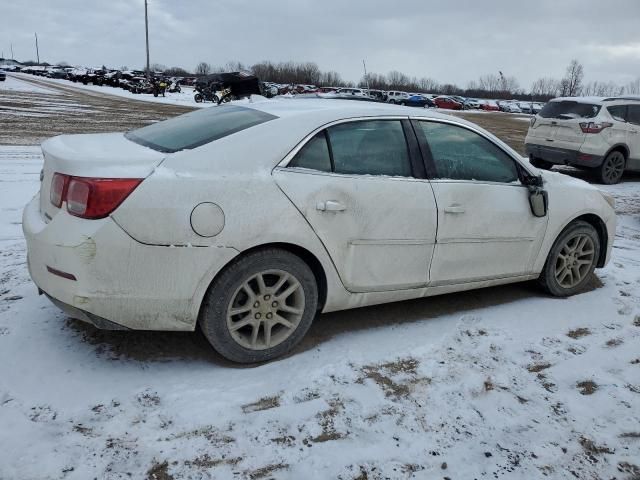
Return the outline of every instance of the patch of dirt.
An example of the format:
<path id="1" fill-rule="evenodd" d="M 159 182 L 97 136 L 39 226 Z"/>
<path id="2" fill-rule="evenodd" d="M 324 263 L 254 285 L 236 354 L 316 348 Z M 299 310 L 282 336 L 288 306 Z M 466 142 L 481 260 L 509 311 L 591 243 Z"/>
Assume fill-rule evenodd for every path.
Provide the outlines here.
<path id="1" fill-rule="evenodd" d="M 225 458 L 224 454 L 221 458 L 212 458 L 209 454 L 204 454 L 192 460 L 188 460 L 184 461 L 184 465 L 189 467 L 193 466 L 202 469 L 208 469 L 219 466 L 224 464 L 229 465 L 237 465 L 242 459 L 241 457 L 237 457 Z"/>
<path id="2" fill-rule="evenodd" d="M 370 365 L 360 368 L 365 377 L 359 379 L 357 382 L 362 383 L 365 379 L 369 379 L 375 382 L 384 392 L 387 397 L 402 398 L 408 396 L 416 384 L 423 382 L 429 383 L 431 379 L 418 377 L 417 373 L 418 361 L 412 358 L 406 358 L 393 362 L 377 365 Z M 397 376 L 408 377 L 403 379 L 392 378 Z"/>
<path id="3" fill-rule="evenodd" d="M 148 407 L 149 408 L 157 406 L 160 404 L 160 398 L 156 392 L 145 391 L 137 397 L 137 401 L 144 407 Z"/>
<path id="4" fill-rule="evenodd" d="M 531 373 L 538 373 L 542 371 L 551 367 L 551 363 L 539 363 L 537 364 L 532 364 L 527 367 L 527 370 Z"/>
<path id="5" fill-rule="evenodd" d="M 634 393 L 639 394 L 640 394 L 640 386 L 628 384 L 627 383 L 626 388 L 629 390 Z"/>
<path id="6" fill-rule="evenodd" d="M 73 426 L 72 430 L 85 436 L 89 436 L 93 433 L 93 429 L 90 427 L 83 426 L 82 424 L 77 424 Z"/>
<path id="7" fill-rule="evenodd" d="M 626 432 L 619 435 L 620 439 L 621 438 L 640 439 L 640 432 Z"/>
<path id="8" fill-rule="evenodd" d="M 586 336 L 590 335 L 591 333 L 590 329 L 586 328 L 578 328 L 568 332 L 566 335 L 571 338 L 576 339 Z"/>
<path id="9" fill-rule="evenodd" d="M 269 476 L 274 472 L 287 469 L 288 469 L 290 465 L 283 463 L 274 464 L 268 465 L 252 471 L 245 472 L 251 480 L 255 480 L 265 478 L 267 477 L 274 478 Z"/>
<path id="10" fill-rule="evenodd" d="M 596 383 L 590 380 L 585 380 L 587 381 L 578 382 L 576 385 L 582 395 L 590 395 L 597 391 L 599 387 Z"/>
<path id="11" fill-rule="evenodd" d="M 174 480 L 174 477 L 168 473 L 168 468 L 169 466 L 167 461 L 160 463 L 155 463 L 147 472 L 147 480 Z"/>
<path id="12" fill-rule="evenodd" d="M 619 462 L 617 468 L 621 473 L 627 473 L 633 475 L 627 480 L 636 480 L 640 479 L 640 466 L 626 462 Z"/>
<path id="13" fill-rule="evenodd" d="M 622 338 L 615 338 L 608 340 L 605 345 L 610 348 L 619 346 L 620 345 L 624 342 Z"/>
<path id="14" fill-rule="evenodd" d="M 241 406 L 244 413 L 248 413 L 266 410 L 279 407 L 280 405 L 280 395 L 275 395 L 261 398 L 255 402 Z"/>
<path id="15" fill-rule="evenodd" d="M 346 437 L 347 435 L 336 430 L 335 423 L 335 419 L 344 409 L 344 403 L 339 399 L 335 399 L 329 402 L 330 408 L 317 414 L 318 422 L 322 429 L 322 433 L 315 437 L 303 440 L 303 444 L 308 446 L 312 443 L 325 443 L 323 442 L 338 440 Z"/>
<path id="16" fill-rule="evenodd" d="M 579 442 L 585 452 L 586 453 L 594 455 L 607 454 L 613 454 L 616 452 L 605 445 L 597 445 L 591 440 L 583 436 L 579 438 Z"/>
<path id="17" fill-rule="evenodd" d="M 637 315 L 634 319 L 633 324 L 634 326 L 639 327 L 640 327 L 640 315 Z"/>
<path id="18" fill-rule="evenodd" d="M 223 433 L 214 427 L 209 425 L 196 429 L 172 435 L 163 439 L 166 441 L 183 438 L 188 438 L 203 437 L 213 445 L 218 447 L 235 442 L 235 439 Z"/>
<path id="19" fill-rule="evenodd" d="M 295 441 L 296 440 L 294 436 L 288 435 L 286 436 L 272 438 L 270 441 L 279 445 L 290 447 L 294 445 Z"/>

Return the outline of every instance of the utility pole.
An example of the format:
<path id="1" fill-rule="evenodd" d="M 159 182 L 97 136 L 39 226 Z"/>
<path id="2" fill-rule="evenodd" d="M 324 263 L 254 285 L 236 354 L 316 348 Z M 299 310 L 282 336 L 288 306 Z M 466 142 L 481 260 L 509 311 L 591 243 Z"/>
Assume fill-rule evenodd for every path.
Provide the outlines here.
<path id="1" fill-rule="evenodd" d="M 35 43 L 37 56 L 37 60 L 38 66 L 40 63 L 39 59 L 39 55 L 38 40 L 37 33 L 34 33 L 35 37 Z"/>
<path id="2" fill-rule="evenodd" d="M 147 0 L 145 0 L 145 24 L 146 46 L 146 74 L 147 80 L 149 79 L 150 75 L 150 69 L 149 50 L 149 46 L 148 23 L 148 11 Z"/>
<path id="3" fill-rule="evenodd" d="M 12 44 L 10 44 L 11 50 L 11 56 L 12 60 L 14 60 L 14 56 Z"/>
<path id="4" fill-rule="evenodd" d="M 367 87 L 367 90 L 370 90 L 369 79 L 367 73 L 365 60 L 363 59 L 364 74 Z"/>

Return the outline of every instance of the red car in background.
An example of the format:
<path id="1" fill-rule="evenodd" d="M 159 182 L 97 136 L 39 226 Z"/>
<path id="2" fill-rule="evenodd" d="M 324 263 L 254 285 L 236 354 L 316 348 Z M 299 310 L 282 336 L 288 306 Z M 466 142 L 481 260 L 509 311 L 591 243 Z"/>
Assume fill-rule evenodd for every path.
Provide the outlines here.
<path id="1" fill-rule="evenodd" d="M 463 110 L 463 105 L 459 102 L 450 97 L 444 96 L 438 96 L 433 101 L 436 105 L 437 109 L 438 108 L 457 110 Z"/>
<path id="2" fill-rule="evenodd" d="M 480 106 L 482 110 L 489 111 L 500 111 L 500 108 L 496 102 L 492 100 L 481 100 L 480 102 Z"/>

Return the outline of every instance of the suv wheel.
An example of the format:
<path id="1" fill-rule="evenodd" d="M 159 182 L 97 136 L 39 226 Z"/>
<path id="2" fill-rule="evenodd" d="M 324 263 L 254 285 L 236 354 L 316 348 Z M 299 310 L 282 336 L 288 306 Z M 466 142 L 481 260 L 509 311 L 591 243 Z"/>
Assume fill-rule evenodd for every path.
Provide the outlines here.
<path id="1" fill-rule="evenodd" d="M 552 295 L 560 297 L 567 297 L 580 292 L 588 282 L 590 277 L 594 270 L 600 254 L 600 240 L 594 226 L 582 221 L 576 221 L 568 226 L 558 237 L 551 249 L 542 272 L 539 278 L 539 282 L 546 291 Z"/>
<path id="2" fill-rule="evenodd" d="M 217 278 L 207 293 L 200 313 L 199 324 L 204 334 L 216 351 L 229 360 L 241 363 L 253 363 L 271 360 L 288 352 L 305 336 L 316 314 L 318 299 L 318 290 L 314 274 L 307 264 L 297 256 L 287 251 L 278 249 L 268 249 L 250 253 L 236 261 Z"/>
<path id="3" fill-rule="evenodd" d="M 626 161 L 625 155 L 621 152 L 616 150 L 609 153 L 604 160 L 601 166 L 597 168 L 597 176 L 599 181 L 604 184 L 617 184 L 621 179 L 624 172 Z"/>
<path id="4" fill-rule="evenodd" d="M 530 160 L 531 165 L 532 165 L 537 168 L 546 170 L 550 170 L 553 166 L 554 164 L 551 162 L 546 161 L 539 158 L 532 157 Z"/>

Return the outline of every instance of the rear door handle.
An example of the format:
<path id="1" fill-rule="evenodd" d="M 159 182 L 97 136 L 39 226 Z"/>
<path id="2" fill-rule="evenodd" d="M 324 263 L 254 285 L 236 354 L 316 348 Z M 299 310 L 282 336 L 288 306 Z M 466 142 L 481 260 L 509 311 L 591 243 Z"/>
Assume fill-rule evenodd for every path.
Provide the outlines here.
<path id="1" fill-rule="evenodd" d="M 332 200 L 328 200 L 326 201 L 321 201 L 316 204 L 316 209 L 320 211 L 328 211 L 337 212 L 346 210 L 345 205 L 338 201 Z"/>
<path id="2" fill-rule="evenodd" d="M 465 213 L 465 209 L 461 206 L 457 205 L 452 205 L 444 208 L 444 212 L 448 214 L 460 214 Z"/>

